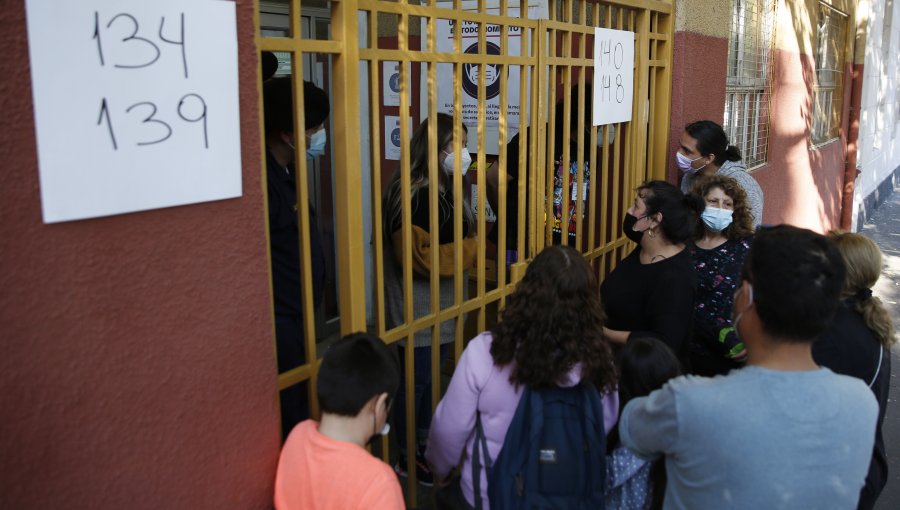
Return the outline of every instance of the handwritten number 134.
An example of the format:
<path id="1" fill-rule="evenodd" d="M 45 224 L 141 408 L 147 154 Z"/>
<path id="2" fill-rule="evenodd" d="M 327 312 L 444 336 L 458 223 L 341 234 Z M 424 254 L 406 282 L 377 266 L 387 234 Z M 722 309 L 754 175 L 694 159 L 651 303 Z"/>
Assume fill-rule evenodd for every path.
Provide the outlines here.
<path id="1" fill-rule="evenodd" d="M 145 55 L 153 58 L 147 58 L 143 61 L 135 61 L 127 63 L 117 63 L 113 64 L 115 68 L 136 69 L 151 66 L 160 58 L 161 52 L 160 47 L 149 39 L 138 35 L 140 27 L 138 20 L 129 13 L 119 13 L 111 18 L 104 28 L 108 30 L 115 24 L 130 26 L 130 34 L 120 40 L 123 45 L 127 45 L 128 49 L 139 52 L 138 55 Z M 180 13 L 180 39 L 169 39 L 164 35 L 166 19 L 161 17 L 158 33 L 159 41 L 180 47 L 184 73 L 184 77 L 188 79 L 188 69 L 185 46 L 185 30 L 184 13 Z M 98 54 L 101 66 L 106 66 L 102 29 L 99 13 L 94 11 L 94 30 L 92 38 L 96 40 Z"/>
<path id="2" fill-rule="evenodd" d="M 136 142 L 137 146 L 151 145 L 161 143 L 169 139 L 173 133 L 172 127 L 168 122 L 156 118 L 157 108 L 155 102 L 143 101 L 133 104 L 124 110 L 127 115 L 140 108 L 146 115 L 141 122 L 146 128 L 147 134 L 155 137 Z M 202 121 L 204 148 L 208 148 L 207 113 L 207 106 L 201 95 L 190 93 L 181 98 L 176 109 L 177 114 L 183 121 L 193 123 Z M 102 98 L 97 124 L 99 127 L 105 122 L 112 146 L 114 150 L 119 149 L 112 117 L 107 99 Z M 193 109 L 190 103 L 199 104 L 200 110 L 198 115 L 190 115 L 185 111 Z"/>

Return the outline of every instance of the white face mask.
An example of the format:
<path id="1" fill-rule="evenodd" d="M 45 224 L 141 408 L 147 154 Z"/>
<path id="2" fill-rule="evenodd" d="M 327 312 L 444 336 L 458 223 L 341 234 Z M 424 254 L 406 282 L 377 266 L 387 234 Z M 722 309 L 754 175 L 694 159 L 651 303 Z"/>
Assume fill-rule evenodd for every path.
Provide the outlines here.
<path id="1" fill-rule="evenodd" d="M 701 217 L 704 223 L 711 231 L 720 232 L 727 228 L 732 222 L 733 211 L 731 210 L 708 206 L 707 206 L 701 215 Z"/>
<path id="2" fill-rule="evenodd" d="M 308 160 L 316 157 L 324 154 L 327 137 L 324 127 L 311 135 L 309 145 L 306 152 Z"/>
<path id="3" fill-rule="evenodd" d="M 692 167 L 692 163 L 697 160 L 702 158 L 704 156 L 698 156 L 697 158 L 691 159 L 684 155 L 680 152 L 676 152 L 676 163 L 678 167 L 681 171 L 685 173 L 694 171 L 698 171 L 708 165 L 703 165 L 702 167 L 695 169 Z"/>
<path id="4" fill-rule="evenodd" d="M 461 160 L 461 175 L 465 176 L 472 162 L 472 158 L 467 148 L 463 148 Z M 444 157 L 442 164 L 444 171 L 451 175 L 454 171 L 454 154 L 451 152 Z"/>

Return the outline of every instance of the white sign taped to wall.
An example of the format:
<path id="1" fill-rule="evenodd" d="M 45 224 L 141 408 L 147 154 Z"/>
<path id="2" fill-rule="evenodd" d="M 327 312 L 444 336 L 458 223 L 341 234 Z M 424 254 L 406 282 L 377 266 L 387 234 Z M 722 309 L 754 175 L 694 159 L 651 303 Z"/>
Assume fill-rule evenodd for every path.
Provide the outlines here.
<path id="1" fill-rule="evenodd" d="M 507 114 L 507 138 L 511 138 L 518 130 L 521 124 L 527 124 L 529 118 L 520 119 L 520 66 L 485 65 L 485 122 L 487 146 L 484 152 L 496 154 L 496 144 L 490 141 L 496 139 L 499 126 L 500 100 L 500 72 L 506 72 L 508 81 Z M 464 64 L 462 72 L 462 108 L 463 123 L 470 128 L 477 127 L 478 111 L 478 78 L 482 65 Z M 454 66 L 450 64 L 437 64 L 437 111 L 452 114 L 454 105 Z M 436 30 L 437 52 L 454 53 L 454 32 L 457 28 L 454 20 L 438 19 Z M 461 28 L 462 53 L 478 54 L 479 27 L 477 23 L 463 22 Z M 486 49 L 487 54 L 500 55 L 501 41 L 500 26 L 487 24 Z M 522 31 L 520 27 L 508 26 L 507 56 L 520 56 Z M 528 19 L 544 19 L 548 17 L 547 0 L 533 0 L 528 2 Z M 486 0 L 486 13 L 493 15 L 500 15 L 499 0 Z M 512 0 L 507 7 L 507 17 L 520 17 L 520 3 Z M 478 11 L 478 1 L 464 1 L 461 8 L 466 11 Z M 427 98 L 427 80 L 422 80 L 423 98 Z M 437 6 L 449 8 L 448 2 L 438 2 Z M 530 89 L 530 78 L 526 83 L 526 90 Z M 427 28 L 423 19 L 423 34 Z"/>
<path id="2" fill-rule="evenodd" d="M 26 7 L 43 219 L 47 223 L 96 217 L 237 197 L 242 195 L 235 3 L 215 0 L 83 0 L 76 2 L 26 0 Z"/>
<path id="3" fill-rule="evenodd" d="M 632 111 L 634 80 L 634 32 L 599 28 L 595 28 L 594 50 L 593 109 L 592 123 L 596 126 L 631 121 Z"/>

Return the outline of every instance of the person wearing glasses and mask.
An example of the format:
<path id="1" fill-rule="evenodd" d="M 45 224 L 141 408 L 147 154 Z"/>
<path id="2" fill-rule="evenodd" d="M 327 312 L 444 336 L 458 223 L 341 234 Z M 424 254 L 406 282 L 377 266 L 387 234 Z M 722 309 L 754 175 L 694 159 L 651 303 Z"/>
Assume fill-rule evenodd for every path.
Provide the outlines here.
<path id="1" fill-rule="evenodd" d="M 294 134 L 293 96 L 290 76 L 268 79 L 263 86 L 267 176 L 268 216 L 271 258 L 278 367 L 281 373 L 306 363 L 300 270 L 299 229 L 295 163 L 297 159 Z M 310 82 L 304 82 L 303 94 L 306 134 L 306 157 L 308 161 L 324 153 L 326 140 L 324 124 L 330 112 L 327 93 Z M 304 204 L 309 210 L 309 238 L 313 299 L 313 307 L 318 307 L 323 297 L 326 271 L 325 256 L 321 236 L 316 227 L 316 213 L 309 204 Z M 281 392 L 282 435 L 286 436 L 294 425 L 309 417 L 307 389 L 300 385 L 295 385 Z"/>
<path id="2" fill-rule="evenodd" d="M 762 223 L 764 198 L 762 190 L 756 180 L 750 175 L 741 159 L 740 149 L 730 143 L 722 127 L 716 123 L 708 120 L 700 120 L 687 125 L 680 139 L 680 147 L 676 154 L 676 164 L 684 176 L 681 182 L 681 190 L 685 193 L 690 193 L 697 179 L 715 175 L 734 178 L 747 195 L 747 199 L 752 215 L 754 229 Z"/>

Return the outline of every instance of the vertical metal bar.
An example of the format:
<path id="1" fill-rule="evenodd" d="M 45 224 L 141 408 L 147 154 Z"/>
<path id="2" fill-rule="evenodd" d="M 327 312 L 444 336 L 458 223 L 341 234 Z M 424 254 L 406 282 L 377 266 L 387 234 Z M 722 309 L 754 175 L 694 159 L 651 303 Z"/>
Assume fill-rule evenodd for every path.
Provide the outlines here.
<path id="1" fill-rule="evenodd" d="M 479 72 L 477 88 L 478 92 L 477 138 L 478 143 L 476 186 L 479 191 L 477 207 L 477 233 L 478 239 L 476 277 L 477 284 L 476 289 L 477 298 L 481 301 L 485 294 L 485 243 L 486 239 L 485 228 L 485 177 L 483 169 L 487 166 L 485 165 L 486 95 L 486 77 L 488 65 L 487 61 L 486 36 L 487 24 L 478 22 L 478 38 Z M 478 331 L 484 331 L 486 327 L 486 316 L 485 305 L 482 301 L 477 314 Z M 485 10 L 484 0 L 478 0 L 479 12 L 484 14 Z"/>
<path id="2" fill-rule="evenodd" d="M 404 350 L 405 389 L 406 393 L 406 450 L 408 478 L 407 502 L 411 505 L 415 505 L 417 489 L 415 463 L 416 443 L 414 384 L 415 371 L 414 348 L 415 332 L 410 326 L 414 319 L 414 297 L 412 264 L 411 177 L 411 162 L 408 155 L 401 155 L 400 162 L 401 214 L 401 232 L 403 257 L 401 267 L 403 287 L 404 322 L 407 329 Z M 400 109 L 400 121 L 401 147 L 410 147 L 410 136 L 408 122 L 403 114 L 409 111 L 409 95 L 407 89 L 407 65 L 402 59 L 399 63 Z M 407 50 L 408 32 L 407 17 L 404 13 L 400 15 L 398 26 L 398 48 L 404 54 Z"/>

